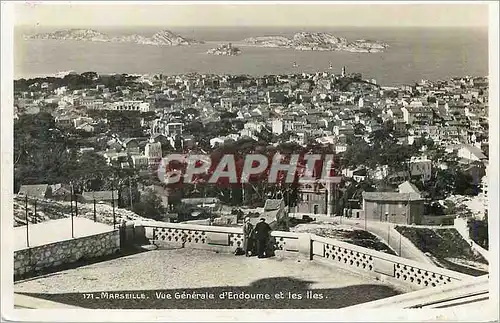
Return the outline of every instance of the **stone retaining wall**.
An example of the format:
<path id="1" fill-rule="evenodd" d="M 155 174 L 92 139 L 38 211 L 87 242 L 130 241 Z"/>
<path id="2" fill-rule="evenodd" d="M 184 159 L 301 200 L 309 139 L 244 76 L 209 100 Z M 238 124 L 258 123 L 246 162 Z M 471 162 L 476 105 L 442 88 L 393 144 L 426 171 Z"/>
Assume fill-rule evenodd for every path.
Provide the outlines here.
<path id="1" fill-rule="evenodd" d="M 14 256 L 14 277 L 21 277 L 33 275 L 41 271 L 57 267 L 66 264 L 70 264 L 85 259 L 90 259 L 110 255 L 120 250 L 120 239 L 119 230 L 112 231 L 84 237 L 71 239 L 15 251 Z"/>

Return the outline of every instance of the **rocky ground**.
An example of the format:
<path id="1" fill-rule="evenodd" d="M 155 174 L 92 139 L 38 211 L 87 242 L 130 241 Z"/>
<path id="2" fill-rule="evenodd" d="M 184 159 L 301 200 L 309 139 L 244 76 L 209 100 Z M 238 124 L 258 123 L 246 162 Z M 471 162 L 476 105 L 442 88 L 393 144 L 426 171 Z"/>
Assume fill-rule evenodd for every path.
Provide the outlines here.
<path id="1" fill-rule="evenodd" d="M 440 266 L 449 269 L 476 276 L 484 275 L 488 273 L 488 262 L 481 255 L 474 253 L 471 247 L 454 228 L 424 228 L 401 226 L 396 226 L 395 229 L 411 241 L 414 245 L 431 258 Z"/>
<path id="2" fill-rule="evenodd" d="M 46 199 L 39 199 L 36 203 L 36 217 L 35 214 L 35 208 L 34 201 L 29 200 L 28 205 L 28 216 L 30 223 L 38 223 L 51 220 L 66 218 L 71 216 L 71 202 L 57 201 Z M 96 204 L 96 220 L 101 223 L 113 225 L 113 209 L 111 205 L 105 204 Z M 14 226 L 21 226 L 26 224 L 26 209 L 24 199 L 15 197 L 14 202 Z M 145 221 L 150 220 L 140 216 L 135 213 L 128 210 L 115 207 L 115 216 L 117 224 L 123 221 L 132 221 L 136 220 Z M 78 203 L 78 217 L 93 219 L 94 215 L 94 208 L 93 203 Z"/>
<path id="3" fill-rule="evenodd" d="M 273 47 L 292 48 L 296 50 L 336 51 L 363 52 L 367 53 L 374 52 L 381 52 L 390 45 L 377 41 L 363 40 L 349 41 L 345 38 L 336 36 L 328 33 L 320 33 L 298 32 L 291 37 L 279 36 L 265 36 L 251 37 L 243 40 L 244 43 L 255 46 L 264 47 Z"/>
<path id="4" fill-rule="evenodd" d="M 356 229 L 348 225 L 335 224 L 318 222 L 313 222 L 305 224 L 299 224 L 291 229 L 292 232 L 306 232 L 329 238 L 331 238 L 349 243 L 359 246 L 395 255 L 396 253 L 378 238 L 369 232 L 362 230 Z"/>

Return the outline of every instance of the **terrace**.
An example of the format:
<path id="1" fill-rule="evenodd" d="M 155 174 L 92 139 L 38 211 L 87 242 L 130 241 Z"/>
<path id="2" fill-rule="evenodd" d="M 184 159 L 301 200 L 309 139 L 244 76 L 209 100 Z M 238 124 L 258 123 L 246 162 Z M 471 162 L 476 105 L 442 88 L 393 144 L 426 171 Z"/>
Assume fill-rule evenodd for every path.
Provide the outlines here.
<path id="1" fill-rule="evenodd" d="M 249 308 L 339 308 L 380 299 L 400 294 L 404 292 L 388 284 L 342 269 L 337 269 L 295 259 L 279 258 L 258 259 L 254 257 L 248 258 L 210 251 L 190 249 L 176 249 L 162 250 L 158 249 L 77 268 L 30 280 L 20 282 L 15 285 L 15 293 L 85 308 L 171 309 L 226 309 Z M 218 297 L 224 291 L 254 295 L 269 294 L 272 299 L 222 299 Z M 128 299 L 107 299 L 102 292 L 111 294 L 140 292 L 145 294 L 146 300 Z M 180 299 L 177 295 L 184 293 L 188 295 L 209 293 L 214 295 L 214 299 Z M 307 290 L 319 295 L 322 299 L 306 298 Z M 288 299 L 288 293 L 302 295 L 302 299 Z M 286 299 L 275 299 L 274 294 L 284 292 Z M 172 295 L 172 299 L 157 297 L 159 293 Z M 93 293 L 93 298 L 83 299 L 82 294 Z"/>
<path id="2" fill-rule="evenodd" d="M 435 289 L 448 289 L 448 295 L 456 295 L 463 284 L 471 284 L 474 277 L 426 264 L 312 234 L 274 231 L 273 236 L 276 253 L 275 257 L 265 259 L 249 258 L 231 254 L 243 242 L 241 228 L 178 224 L 148 221 L 131 223 L 122 230 L 121 247 L 149 239 L 148 251 L 117 257 L 115 253 L 107 260 L 16 282 L 14 288 L 18 300 L 17 307 L 31 307 L 38 308 L 53 307 L 57 304 L 84 308 L 173 309 L 227 309 L 250 308 L 284 309 L 293 308 L 316 308 L 329 309 L 349 307 L 360 304 L 379 306 L 375 301 L 382 302 L 382 306 L 397 306 L 400 302 L 405 309 L 420 301 Z M 220 296 L 225 292 L 232 292 L 235 296 L 231 298 Z M 127 299 L 118 299 L 109 295 L 129 295 Z M 488 296 L 481 286 L 481 300 Z M 427 295 L 413 298 L 414 293 L 423 293 Z M 110 247 L 113 251 L 116 246 L 111 243 Z"/>

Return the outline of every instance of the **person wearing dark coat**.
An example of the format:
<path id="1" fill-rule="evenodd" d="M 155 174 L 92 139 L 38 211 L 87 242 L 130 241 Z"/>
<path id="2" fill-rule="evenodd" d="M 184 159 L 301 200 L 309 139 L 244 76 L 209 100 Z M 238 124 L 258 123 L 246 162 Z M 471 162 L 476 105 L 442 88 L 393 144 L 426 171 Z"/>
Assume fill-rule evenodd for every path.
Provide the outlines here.
<path id="1" fill-rule="evenodd" d="M 257 252 L 258 258 L 264 258 L 268 246 L 270 234 L 272 230 L 268 223 L 266 223 L 264 218 L 261 218 L 259 222 L 255 225 L 254 232 L 256 242 L 257 246 Z"/>
<path id="2" fill-rule="evenodd" d="M 243 249 L 247 257 L 254 253 L 253 248 L 253 234 L 254 226 L 250 223 L 250 219 L 249 217 L 245 217 L 243 229 Z"/>

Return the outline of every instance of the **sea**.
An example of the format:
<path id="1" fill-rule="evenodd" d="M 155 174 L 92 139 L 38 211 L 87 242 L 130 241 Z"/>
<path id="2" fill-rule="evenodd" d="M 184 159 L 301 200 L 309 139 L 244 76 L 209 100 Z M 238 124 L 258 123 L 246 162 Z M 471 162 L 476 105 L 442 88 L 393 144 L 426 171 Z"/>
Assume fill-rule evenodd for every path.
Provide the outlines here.
<path id="1" fill-rule="evenodd" d="M 365 28 L 357 27 L 347 28 L 317 27 L 313 28 L 291 27 L 284 28 L 268 27 L 239 28 L 217 27 L 176 28 L 128 27 L 90 28 L 113 35 L 134 34 L 151 35 L 164 28 L 185 37 L 206 41 L 206 44 L 174 47 L 120 43 L 110 43 L 58 40 L 24 40 L 23 35 L 38 32 L 46 32 L 65 28 L 31 28 L 22 26 L 14 29 L 14 79 L 51 75 L 65 71 L 85 72 L 92 71 L 104 74 L 118 73 L 137 74 L 158 74 L 173 75 L 186 73 L 248 75 L 257 76 L 273 74 L 328 72 L 339 74 L 345 65 L 347 73 L 361 73 L 364 79 L 375 79 L 379 85 L 388 86 L 412 84 L 421 80 L 438 80 L 462 76 L 486 76 L 488 72 L 488 29 L 470 28 Z M 230 42 L 237 45 L 245 38 L 268 35 L 281 35 L 288 36 L 300 31 L 313 32 L 326 32 L 352 40 L 362 39 L 383 41 L 391 46 L 381 53 L 361 53 L 322 51 L 299 51 L 291 49 L 275 48 L 240 47 L 242 54 L 238 56 L 218 56 L 205 54 L 208 49 Z"/>

